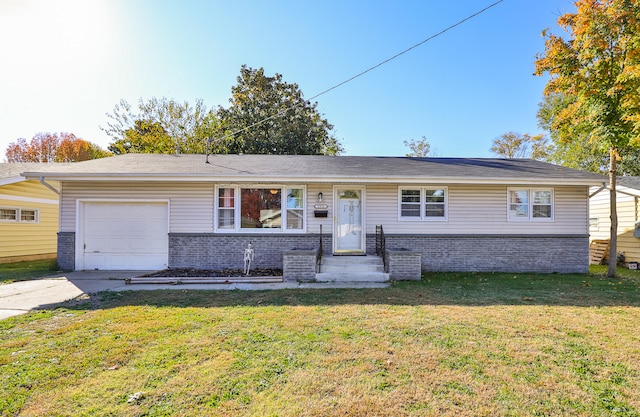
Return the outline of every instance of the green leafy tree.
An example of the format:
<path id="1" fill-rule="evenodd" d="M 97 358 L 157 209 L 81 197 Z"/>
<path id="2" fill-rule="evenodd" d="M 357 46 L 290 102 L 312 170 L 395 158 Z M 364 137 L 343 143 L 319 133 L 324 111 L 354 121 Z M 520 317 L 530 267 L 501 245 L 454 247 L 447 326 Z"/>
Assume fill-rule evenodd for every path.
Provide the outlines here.
<path id="1" fill-rule="evenodd" d="M 118 103 L 111 114 L 107 114 L 109 121 L 107 127 L 102 129 L 115 140 L 108 147 L 114 154 L 135 153 L 205 153 L 207 131 L 202 129 L 209 114 L 201 99 L 197 101 L 193 107 L 188 102 L 180 103 L 172 99 L 154 97 L 146 102 L 140 98 L 137 112 L 133 111 L 132 106 L 123 99 Z"/>
<path id="2" fill-rule="evenodd" d="M 548 138 L 541 134 L 532 136 L 528 134 L 522 134 L 510 131 L 502 135 L 494 140 L 490 151 L 502 158 L 523 158 L 541 160 L 547 159 L 550 147 L 548 143 Z"/>
<path id="3" fill-rule="evenodd" d="M 535 75 L 549 74 L 550 78 L 545 89 L 545 94 L 564 94 L 572 98 L 565 107 L 554 116 L 551 128 L 557 131 L 559 142 L 572 142 L 576 138 L 575 132 L 586 133 L 589 142 L 599 149 L 609 149 L 609 181 L 611 216 L 609 277 L 615 277 L 617 232 L 616 187 L 617 164 L 623 151 L 629 147 L 639 145 L 640 139 L 640 2 L 628 0 L 580 0 L 575 2 L 577 13 L 568 13 L 558 17 L 558 23 L 567 33 L 566 37 L 555 35 L 547 31 L 543 32 L 545 38 L 545 53 L 537 57 Z"/>
<path id="4" fill-rule="evenodd" d="M 564 142 L 558 131 L 553 127 L 556 116 L 568 106 L 575 98 L 560 94 L 551 94 L 545 96 L 540 104 L 537 116 L 539 126 L 549 132 L 552 142 L 549 149 L 548 161 L 560 165 L 591 172 L 604 174 L 608 174 L 609 156 L 608 150 L 596 142 L 591 140 L 590 131 L 581 131 L 575 127 L 572 131 L 573 140 Z M 640 175 L 640 148 L 628 146 L 620 153 L 620 159 L 617 165 L 618 175 Z"/>
<path id="5" fill-rule="evenodd" d="M 218 108 L 218 120 L 209 122 L 216 125 L 214 131 L 220 132 L 218 138 L 212 142 L 217 151 L 232 153 L 265 154 L 339 154 L 344 150 L 332 133 L 333 126 L 317 111 L 317 104 L 306 101 L 298 85 L 285 82 L 281 74 L 276 74 L 272 77 L 265 76 L 263 68 L 253 69 L 243 65 L 236 85 L 232 87 L 231 107 L 227 108 Z"/>
<path id="6" fill-rule="evenodd" d="M 404 145 L 409 148 L 411 152 L 406 154 L 407 157 L 428 157 L 431 151 L 431 146 L 426 137 L 427 136 L 422 136 L 422 138 L 417 141 L 413 139 L 409 141 L 403 141 Z"/>

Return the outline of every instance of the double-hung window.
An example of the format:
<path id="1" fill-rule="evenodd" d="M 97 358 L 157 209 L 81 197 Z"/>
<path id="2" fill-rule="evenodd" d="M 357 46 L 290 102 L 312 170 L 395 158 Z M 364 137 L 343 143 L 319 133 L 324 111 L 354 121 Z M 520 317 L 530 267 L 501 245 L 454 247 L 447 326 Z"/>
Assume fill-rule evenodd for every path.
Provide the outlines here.
<path id="1" fill-rule="evenodd" d="M 303 231 L 305 223 L 305 191 L 304 187 L 284 186 L 258 186 L 219 186 L 216 191 L 216 216 L 215 220 L 216 230 L 223 231 L 244 232 L 254 232 Z"/>
<path id="2" fill-rule="evenodd" d="M 509 220 L 520 221 L 553 221 L 554 216 L 553 193 L 553 189 L 523 188 L 508 188 L 508 216 Z"/>
<path id="3" fill-rule="evenodd" d="M 399 187 L 399 220 L 447 220 L 447 187 L 436 187 L 424 186 L 422 187 Z"/>

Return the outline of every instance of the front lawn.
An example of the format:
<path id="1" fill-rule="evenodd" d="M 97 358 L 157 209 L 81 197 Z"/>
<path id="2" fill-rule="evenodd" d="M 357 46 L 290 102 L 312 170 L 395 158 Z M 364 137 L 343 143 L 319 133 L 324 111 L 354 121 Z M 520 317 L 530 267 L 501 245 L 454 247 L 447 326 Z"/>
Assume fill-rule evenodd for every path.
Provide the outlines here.
<path id="1" fill-rule="evenodd" d="M 8 263 L 0 264 L 0 284 L 35 279 L 58 272 L 59 270 L 56 260 L 47 259 L 49 260 L 24 261 L 22 262 Z"/>
<path id="2" fill-rule="evenodd" d="M 621 416 L 640 416 L 640 273 L 626 270 L 620 279 L 609 280 L 596 269 L 592 275 L 480 274 L 427 274 L 421 282 L 395 284 L 386 289 L 243 291 L 140 291 L 104 293 L 82 305 L 71 305 L 0 321 L 0 414 L 28 416 L 143 416 Z"/>

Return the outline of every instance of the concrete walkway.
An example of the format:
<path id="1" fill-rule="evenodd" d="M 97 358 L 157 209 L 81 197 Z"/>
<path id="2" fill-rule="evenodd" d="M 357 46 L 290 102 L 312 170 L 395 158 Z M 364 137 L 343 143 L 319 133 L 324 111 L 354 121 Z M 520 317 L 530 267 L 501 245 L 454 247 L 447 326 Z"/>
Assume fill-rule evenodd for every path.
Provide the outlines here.
<path id="1" fill-rule="evenodd" d="M 172 290 L 270 290 L 304 288 L 386 288 L 388 283 L 347 282 L 331 283 L 301 283 L 293 282 L 259 283 L 193 284 L 137 284 L 125 285 L 125 279 L 144 275 L 146 271 L 91 271 L 89 272 L 73 272 L 45 277 L 41 279 L 0 285 L 0 320 L 25 313 L 35 309 L 40 309 L 77 298 L 83 295 L 94 294 L 103 291 L 127 291 L 167 289 Z"/>

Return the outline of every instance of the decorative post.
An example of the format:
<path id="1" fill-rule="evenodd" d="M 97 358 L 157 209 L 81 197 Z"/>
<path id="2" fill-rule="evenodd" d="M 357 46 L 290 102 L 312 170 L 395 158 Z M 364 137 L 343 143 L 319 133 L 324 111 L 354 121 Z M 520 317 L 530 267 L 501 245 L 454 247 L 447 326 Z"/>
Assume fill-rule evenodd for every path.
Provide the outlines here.
<path id="1" fill-rule="evenodd" d="M 248 247 L 244 250 L 244 271 L 243 271 L 247 277 L 248 276 L 250 271 L 252 260 L 253 262 L 254 256 L 254 248 L 253 250 L 252 245 L 249 241 Z"/>

